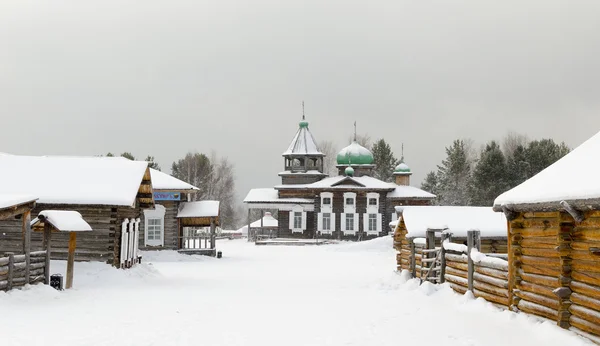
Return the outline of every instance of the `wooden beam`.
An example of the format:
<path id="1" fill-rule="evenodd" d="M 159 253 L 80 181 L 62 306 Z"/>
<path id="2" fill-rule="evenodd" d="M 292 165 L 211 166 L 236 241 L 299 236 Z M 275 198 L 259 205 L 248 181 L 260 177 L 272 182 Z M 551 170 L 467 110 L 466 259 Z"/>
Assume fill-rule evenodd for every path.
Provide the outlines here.
<path id="1" fill-rule="evenodd" d="M 0 220 L 7 219 L 23 214 L 26 212 L 31 210 L 33 204 L 24 204 L 26 205 L 21 205 L 0 210 Z"/>
<path id="2" fill-rule="evenodd" d="M 75 256 L 76 240 L 77 232 L 70 232 L 68 247 L 67 267 L 66 278 L 66 289 L 72 288 L 73 280 L 74 260 Z"/>
<path id="3" fill-rule="evenodd" d="M 50 269 L 51 247 L 52 227 L 49 222 L 45 222 L 44 227 L 44 245 L 46 252 L 45 275 L 45 284 L 49 285 L 50 283 Z"/>
<path id="4" fill-rule="evenodd" d="M 580 222 L 584 221 L 585 217 L 583 213 L 581 211 L 577 210 L 567 202 L 563 200 L 563 201 L 560 202 L 560 205 L 572 216 L 575 221 Z"/>
<path id="5" fill-rule="evenodd" d="M 144 198 L 151 199 L 153 198 L 153 194 L 151 193 L 138 193 L 136 197 L 137 198 Z"/>
<path id="6" fill-rule="evenodd" d="M 30 280 L 30 261 L 31 239 L 31 211 L 28 211 L 23 214 L 22 222 L 23 236 L 23 251 L 25 255 L 25 261 L 26 265 L 25 272 L 25 276 L 26 284 L 29 284 Z"/>

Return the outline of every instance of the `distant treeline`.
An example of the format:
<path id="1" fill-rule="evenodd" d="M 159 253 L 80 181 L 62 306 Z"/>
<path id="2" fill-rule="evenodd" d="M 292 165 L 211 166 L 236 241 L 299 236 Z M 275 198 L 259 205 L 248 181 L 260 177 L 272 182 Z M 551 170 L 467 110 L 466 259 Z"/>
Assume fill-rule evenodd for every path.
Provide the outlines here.
<path id="1" fill-rule="evenodd" d="M 570 148 L 563 142 L 556 144 L 553 139 L 530 140 L 524 135 L 510 133 L 503 140 L 501 144 L 493 140 L 489 142 L 478 151 L 474 150 L 471 140 L 456 139 L 446 150 L 447 157 L 437 167 L 437 171 L 429 172 L 421 185 L 422 189 L 438 195 L 434 203 L 440 205 L 491 206 L 496 197 L 532 177 L 570 152 Z"/>

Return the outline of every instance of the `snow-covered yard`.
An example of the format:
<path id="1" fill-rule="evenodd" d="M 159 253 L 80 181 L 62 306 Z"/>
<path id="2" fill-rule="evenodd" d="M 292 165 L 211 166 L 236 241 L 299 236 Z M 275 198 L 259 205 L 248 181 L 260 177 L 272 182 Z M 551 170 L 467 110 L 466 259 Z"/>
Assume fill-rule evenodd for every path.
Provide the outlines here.
<path id="1" fill-rule="evenodd" d="M 481 300 L 471 300 L 456 294 L 445 286 L 419 285 L 415 280 L 407 281 L 394 271 L 395 255 L 389 236 L 367 242 L 335 245 L 294 247 L 255 246 L 242 240 L 220 240 L 217 245 L 225 257 L 221 259 L 180 255 L 174 252 L 144 252 L 143 264 L 132 270 L 116 270 L 100 263 L 76 263 L 74 290 L 60 292 L 42 285 L 23 290 L 0 294 L 0 345 L 311 345 L 536 345 L 585 345 L 590 343 L 547 322 L 539 322 L 532 318 L 500 310 Z M 65 262 L 53 262 L 53 272 L 64 271 Z"/>

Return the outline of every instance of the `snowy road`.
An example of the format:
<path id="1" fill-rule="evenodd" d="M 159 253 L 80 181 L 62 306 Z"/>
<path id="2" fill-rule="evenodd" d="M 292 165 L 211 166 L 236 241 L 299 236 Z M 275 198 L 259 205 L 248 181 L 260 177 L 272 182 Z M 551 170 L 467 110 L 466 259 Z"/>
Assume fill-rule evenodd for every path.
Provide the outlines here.
<path id="1" fill-rule="evenodd" d="M 391 248 L 391 239 L 387 237 L 372 242 L 316 247 L 256 247 L 244 241 L 219 241 L 219 247 L 224 253 L 224 259 L 186 257 L 170 252 L 144 254 L 145 265 L 130 271 L 118 271 L 97 263 L 77 263 L 74 290 L 61 292 L 42 286 L 0 295 L 0 345 L 279 345 L 426 345 L 568 345 L 573 346 L 591 344 L 571 333 L 559 329 L 550 323 L 541 323 L 525 316 L 497 310 L 481 300 L 470 300 L 455 294 L 448 287 L 418 286 L 415 281 L 406 282 L 394 271 L 394 252 Z M 63 270 L 64 262 L 53 263 L 53 271 Z M 430 322 L 435 318 L 444 321 L 432 327 Z"/>

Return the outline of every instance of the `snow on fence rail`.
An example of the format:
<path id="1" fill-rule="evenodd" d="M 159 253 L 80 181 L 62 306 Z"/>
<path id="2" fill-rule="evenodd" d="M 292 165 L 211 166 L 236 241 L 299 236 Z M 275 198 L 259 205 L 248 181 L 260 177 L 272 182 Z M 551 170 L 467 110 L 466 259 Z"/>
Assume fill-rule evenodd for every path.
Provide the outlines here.
<path id="1" fill-rule="evenodd" d="M 28 267 L 25 253 L 16 255 L 10 252 L 5 253 L 3 257 L 0 257 L 0 290 L 6 291 L 29 284 L 49 281 L 49 276 L 46 270 L 47 256 L 47 252 L 45 251 L 30 252 L 29 265 Z"/>
<path id="2" fill-rule="evenodd" d="M 487 255 L 480 252 L 481 246 L 479 231 L 469 231 L 467 240 L 468 245 L 450 243 L 451 234 L 441 233 L 441 247 L 435 247 L 436 240 L 434 231 L 430 229 L 427 233 L 427 238 L 416 238 L 412 240 L 409 253 L 404 252 L 399 254 L 401 260 L 408 265 L 408 269 L 415 278 L 434 283 L 440 283 L 447 282 L 456 292 L 464 294 L 469 290 L 473 293 L 475 297 L 480 297 L 488 301 L 505 307 L 509 307 L 508 270 L 509 266 L 504 254 L 493 254 Z"/>
<path id="3" fill-rule="evenodd" d="M 453 244 L 445 242 L 443 245 L 445 260 L 445 274 L 444 278 L 456 292 L 463 293 L 469 290 L 473 293 L 475 297 L 480 297 L 488 301 L 505 307 L 509 307 L 508 270 L 508 261 L 501 258 L 487 256 L 479 251 L 479 235 L 478 231 L 470 231 L 468 238 L 468 246 Z"/>

